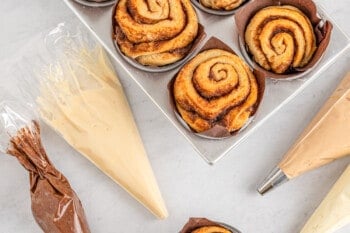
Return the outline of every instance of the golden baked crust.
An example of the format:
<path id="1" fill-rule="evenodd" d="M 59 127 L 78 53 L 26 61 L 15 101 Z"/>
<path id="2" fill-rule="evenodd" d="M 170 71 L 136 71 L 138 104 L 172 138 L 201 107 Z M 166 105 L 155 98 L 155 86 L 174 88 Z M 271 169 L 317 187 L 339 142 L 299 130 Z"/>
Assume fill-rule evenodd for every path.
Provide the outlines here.
<path id="1" fill-rule="evenodd" d="M 255 112 L 259 96 L 259 89 L 257 80 L 249 68 L 242 59 L 230 52 L 219 49 L 209 49 L 200 53 L 187 63 L 179 72 L 174 82 L 173 91 L 176 107 L 181 116 L 188 125 L 196 132 L 202 132 L 208 130 L 216 125 L 220 125 L 224 127 L 231 133 L 238 130 L 244 126 L 251 114 Z"/>
<path id="2" fill-rule="evenodd" d="M 225 10 L 227 11 L 235 9 L 239 7 L 245 0 L 200 0 L 200 3 L 205 7 L 217 10 Z"/>
<path id="3" fill-rule="evenodd" d="M 230 231 L 225 228 L 218 226 L 204 226 L 206 227 L 201 227 L 191 232 L 192 233 L 231 233 L 231 231 Z"/>
<path id="4" fill-rule="evenodd" d="M 195 12 L 191 4 L 188 0 L 160 0 L 156 1 L 134 0 L 120 0 L 116 6 L 115 19 L 115 38 L 120 49 L 125 55 L 134 59 L 144 65 L 161 66 L 173 63 L 181 59 L 188 54 L 198 33 L 198 20 Z"/>
<path id="5" fill-rule="evenodd" d="M 252 55 L 255 61 L 266 70 L 271 70 L 277 74 L 285 73 L 294 69 L 306 66 L 311 59 L 316 49 L 316 39 L 312 24 L 306 15 L 301 11 L 295 7 L 287 5 L 281 6 L 273 6 L 264 8 L 257 12 L 250 21 L 245 32 L 245 41 L 249 51 Z"/>

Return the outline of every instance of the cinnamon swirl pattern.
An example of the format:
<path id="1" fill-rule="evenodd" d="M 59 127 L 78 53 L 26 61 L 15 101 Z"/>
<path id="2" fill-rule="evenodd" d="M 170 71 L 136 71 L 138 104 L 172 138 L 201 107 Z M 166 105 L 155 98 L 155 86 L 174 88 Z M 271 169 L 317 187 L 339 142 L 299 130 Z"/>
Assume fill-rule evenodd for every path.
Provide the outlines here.
<path id="1" fill-rule="evenodd" d="M 201 227 L 191 232 L 192 233 L 230 233 L 232 232 L 223 227 L 217 226 L 203 226 L 205 227 Z"/>
<path id="2" fill-rule="evenodd" d="M 173 92 L 176 106 L 178 111 L 185 122 L 196 132 L 203 132 L 212 128 L 217 124 L 226 128 L 228 132 L 233 133 L 243 127 L 249 118 L 255 111 L 257 107 L 259 99 L 259 89 L 257 80 L 247 65 L 239 57 L 232 53 L 221 49 L 212 49 L 201 52 L 197 55 L 182 68 L 176 77 L 173 87 Z"/>
<path id="3" fill-rule="evenodd" d="M 273 6 L 264 8 L 254 15 L 247 27 L 245 33 L 245 41 L 251 54 L 256 62 L 262 67 L 267 70 L 270 70 L 278 74 L 294 71 L 296 68 L 300 68 L 306 66 L 312 57 L 316 49 L 316 39 L 312 24 L 306 15 L 301 11 L 295 7 L 287 5 L 282 6 Z"/>
<path id="4" fill-rule="evenodd" d="M 164 66 L 175 62 L 185 57 L 189 52 L 198 33 L 198 21 L 197 16 L 189 0 L 119 0 L 116 7 L 115 16 L 115 38 L 119 47 L 123 54 L 135 60 L 143 65 L 156 66 Z"/>
<path id="5" fill-rule="evenodd" d="M 245 0 L 199 0 L 202 5 L 208 8 L 210 8 L 216 10 L 225 10 L 227 11 L 235 9 L 242 5 Z"/>

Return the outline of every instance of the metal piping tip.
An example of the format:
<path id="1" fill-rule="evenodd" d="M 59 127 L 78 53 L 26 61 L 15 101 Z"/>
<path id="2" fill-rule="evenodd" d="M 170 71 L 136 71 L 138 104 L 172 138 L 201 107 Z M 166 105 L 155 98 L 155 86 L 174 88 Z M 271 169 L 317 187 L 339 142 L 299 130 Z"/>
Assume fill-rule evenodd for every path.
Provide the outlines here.
<path id="1" fill-rule="evenodd" d="M 262 195 L 264 194 L 275 187 L 287 181 L 288 181 L 288 179 L 287 177 L 279 167 L 275 167 L 263 181 L 258 187 L 257 191 Z"/>

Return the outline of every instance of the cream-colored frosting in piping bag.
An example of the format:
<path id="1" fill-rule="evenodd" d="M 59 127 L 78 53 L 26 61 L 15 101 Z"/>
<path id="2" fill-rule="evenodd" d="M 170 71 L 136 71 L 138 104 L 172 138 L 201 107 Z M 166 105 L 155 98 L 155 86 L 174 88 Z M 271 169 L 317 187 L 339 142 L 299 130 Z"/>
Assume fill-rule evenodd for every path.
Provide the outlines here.
<path id="1" fill-rule="evenodd" d="M 289 179 L 296 177 L 308 171 L 322 166 L 342 157 L 350 154 L 350 73 L 348 73 L 328 100 L 304 131 L 294 145 L 292 146 L 278 166 Z"/>
<path id="2" fill-rule="evenodd" d="M 160 218 L 166 218 L 168 214 L 147 156 L 122 87 L 107 58 L 101 47 L 93 49 L 82 48 L 80 51 L 68 52 L 68 56 L 57 65 L 51 65 L 41 78 L 40 95 L 37 99 L 41 114 L 46 123 L 62 135 L 71 146 L 82 154 L 122 187 L 155 215 Z"/>
<path id="3" fill-rule="evenodd" d="M 321 203 L 307 222 L 303 228 L 300 233 L 332 233 L 346 225 L 350 223 L 350 166 L 348 166 L 341 176 Z"/>

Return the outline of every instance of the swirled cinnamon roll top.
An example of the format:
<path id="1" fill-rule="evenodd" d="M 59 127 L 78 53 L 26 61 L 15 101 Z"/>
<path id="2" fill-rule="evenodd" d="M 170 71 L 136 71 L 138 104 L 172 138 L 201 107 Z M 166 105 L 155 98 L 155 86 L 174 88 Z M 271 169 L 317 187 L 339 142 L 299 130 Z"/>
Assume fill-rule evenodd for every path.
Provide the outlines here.
<path id="1" fill-rule="evenodd" d="M 191 232 L 192 233 L 230 233 L 232 232 L 223 227 L 219 226 L 203 226 L 205 227 L 201 227 Z"/>
<path id="2" fill-rule="evenodd" d="M 187 63 L 180 71 L 174 80 L 173 91 L 176 106 L 178 111 L 185 122 L 196 132 L 204 132 L 218 125 L 225 127 L 229 133 L 237 131 L 243 127 L 249 118 L 255 111 L 257 107 L 259 99 L 259 88 L 257 80 L 245 62 L 236 55 L 230 52 L 220 49 L 209 49 L 200 53 Z"/>
<path id="3" fill-rule="evenodd" d="M 242 5 L 245 0 L 199 0 L 202 5 L 208 8 L 214 9 L 217 10 L 225 10 L 227 11 L 235 9 Z"/>
<path id="4" fill-rule="evenodd" d="M 197 16 L 189 0 L 120 0 L 117 4 L 115 14 L 115 38 L 120 49 L 125 55 L 136 60 L 143 65 L 158 66 L 162 66 L 173 63 L 181 59 L 188 54 L 198 33 L 198 21 Z"/>
<path id="5" fill-rule="evenodd" d="M 280 74 L 295 70 L 297 68 L 301 68 L 307 65 L 313 56 L 316 49 L 316 39 L 312 24 L 307 16 L 300 10 L 294 6 L 286 5 L 280 6 L 272 6 L 264 8 L 257 12 L 251 19 L 245 31 L 245 41 L 249 51 L 257 63 L 265 69 Z"/>

